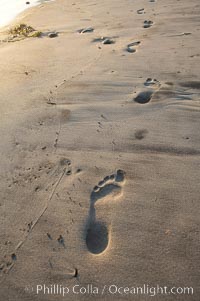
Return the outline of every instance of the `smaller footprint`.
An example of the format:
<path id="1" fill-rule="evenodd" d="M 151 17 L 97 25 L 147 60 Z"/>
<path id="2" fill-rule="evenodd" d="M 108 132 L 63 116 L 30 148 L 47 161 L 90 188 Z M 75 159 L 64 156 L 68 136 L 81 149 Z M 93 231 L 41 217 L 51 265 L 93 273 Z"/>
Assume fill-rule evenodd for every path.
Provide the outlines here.
<path id="1" fill-rule="evenodd" d="M 86 228 L 86 244 L 89 251 L 93 254 L 100 254 L 105 251 L 109 243 L 110 238 L 108 226 L 103 222 L 98 220 L 95 207 L 95 203 L 102 199 L 106 200 L 115 199 L 121 196 L 122 192 L 122 185 L 125 179 L 125 172 L 119 169 L 116 173 L 106 177 L 97 184 L 93 189 L 90 196 L 90 207 L 88 220 Z"/>
<path id="2" fill-rule="evenodd" d="M 145 28 L 149 28 L 153 25 L 153 21 L 149 20 L 145 20 L 144 23 L 143 27 Z"/>
<path id="3" fill-rule="evenodd" d="M 107 38 L 103 40 L 102 43 L 103 44 L 105 45 L 114 44 L 115 42 L 113 39 Z"/>
<path id="4" fill-rule="evenodd" d="M 78 30 L 78 33 L 82 34 L 86 33 L 90 33 L 94 31 L 94 28 L 90 27 L 86 27 L 88 28 L 83 28 Z"/>
<path id="5" fill-rule="evenodd" d="M 128 44 L 126 50 L 130 53 L 135 53 L 136 51 L 137 46 L 142 42 L 139 41 L 138 41 Z"/>
<path id="6" fill-rule="evenodd" d="M 91 42 L 98 43 L 99 42 L 105 45 L 114 44 L 115 42 L 116 41 L 112 38 L 108 37 L 102 37 L 98 38 L 93 39 L 93 41 Z"/>
<path id="7" fill-rule="evenodd" d="M 137 10 L 137 14 L 144 14 L 145 12 L 143 7 L 142 9 L 139 9 Z"/>
<path id="8" fill-rule="evenodd" d="M 134 99 L 134 101 L 140 104 L 145 104 L 151 101 L 152 98 L 156 91 L 160 90 L 161 84 L 157 79 L 147 78 L 145 82 L 144 81 L 144 86 L 145 86 L 148 88 L 143 91 L 140 92 Z"/>

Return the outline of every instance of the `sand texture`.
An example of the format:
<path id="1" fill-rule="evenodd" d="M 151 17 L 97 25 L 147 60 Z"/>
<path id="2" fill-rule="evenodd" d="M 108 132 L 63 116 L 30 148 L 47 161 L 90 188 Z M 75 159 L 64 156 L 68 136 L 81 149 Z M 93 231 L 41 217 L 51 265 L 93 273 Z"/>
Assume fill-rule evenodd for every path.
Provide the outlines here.
<path id="1" fill-rule="evenodd" d="M 9 41 L 7 31 L 0 32 L 0 142 L 0 296 L 0 301 L 114 300 L 199 301 L 200 239 L 199 235 L 200 211 L 200 55 L 200 0 L 158 0 L 154 2 L 146 0 L 67 0 L 58 0 L 50 3 L 44 3 L 28 11 L 21 17 L 21 21 L 44 33 L 39 37 L 15 38 Z M 147 295 L 77 294 L 70 293 L 65 296 L 36 294 L 35 287 L 39 284 L 59 284 L 72 289 L 74 285 L 86 286 L 91 284 L 100 288 L 110 284 L 126 287 L 140 286 L 144 284 L 175 287 L 186 286 L 194 288 L 194 294 L 189 296 L 173 295 L 151 297 Z M 53 37 L 49 38 L 49 33 L 56 33 Z"/>

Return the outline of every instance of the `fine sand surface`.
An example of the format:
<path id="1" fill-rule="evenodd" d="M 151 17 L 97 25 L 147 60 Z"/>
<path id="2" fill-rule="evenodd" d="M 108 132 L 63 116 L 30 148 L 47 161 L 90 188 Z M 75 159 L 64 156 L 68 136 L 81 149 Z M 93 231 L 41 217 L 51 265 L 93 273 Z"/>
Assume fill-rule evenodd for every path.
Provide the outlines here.
<path id="1" fill-rule="evenodd" d="M 0 222 L 0 301 L 69 300 L 182 300 L 199 301 L 199 286 L 200 246 L 199 228 L 200 184 L 200 116 L 200 7 L 199 0 L 159 0 L 152 2 L 145 0 L 67 0 L 59 0 L 40 5 L 28 11 L 21 17 L 23 22 L 45 33 L 42 38 L 28 38 L 18 41 L 0 43 L 0 142 Z M 194 295 L 147 296 L 117 295 L 69 294 L 65 296 L 36 294 L 35 287 L 40 284 L 44 285 L 58 284 L 71 288 L 75 285 L 86 286 L 90 284 L 102 289 L 104 285 L 116 284 L 120 287 L 148 286 L 194 287 Z M 46 35 L 55 30 L 59 35 L 52 39 Z M 2 30 L 0 39 L 5 41 L 7 33 Z M 85 28 L 90 28 L 83 33 L 77 32 Z"/>

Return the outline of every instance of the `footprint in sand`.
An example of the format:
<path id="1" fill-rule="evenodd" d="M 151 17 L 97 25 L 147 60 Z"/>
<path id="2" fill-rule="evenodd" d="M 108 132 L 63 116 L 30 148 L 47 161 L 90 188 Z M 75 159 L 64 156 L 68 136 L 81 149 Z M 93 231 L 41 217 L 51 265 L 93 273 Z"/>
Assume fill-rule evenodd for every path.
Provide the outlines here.
<path id="1" fill-rule="evenodd" d="M 145 90 L 140 92 L 134 99 L 134 101 L 140 104 L 145 104 L 149 102 L 152 98 L 156 90 L 157 91 L 161 87 L 161 83 L 156 79 L 148 78 L 147 79 L 144 83 L 144 87 L 145 85 L 148 89 Z"/>
<path id="2" fill-rule="evenodd" d="M 101 44 L 108 45 L 116 43 L 114 42 L 116 41 L 112 38 L 108 37 L 102 37 L 104 36 L 97 38 L 96 38 L 91 41 L 95 43 L 99 42 L 97 43 L 103 43 Z"/>
<path id="3" fill-rule="evenodd" d="M 108 200 L 116 199 L 121 196 L 122 192 L 122 185 L 125 180 L 125 172 L 122 170 L 117 170 L 116 173 L 106 177 L 97 184 L 93 189 L 90 196 L 90 207 L 88 220 L 86 230 L 86 244 L 89 251 L 94 254 L 100 254 L 108 247 L 110 237 L 108 228 L 106 224 L 98 220 L 95 207 L 95 202 L 103 200 Z"/>
<path id="4" fill-rule="evenodd" d="M 145 20 L 144 23 L 143 27 L 145 28 L 149 28 L 153 25 L 153 21 L 149 20 Z"/>
<path id="5" fill-rule="evenodd" d="M 145 104 L 149 102 L 150 102 L 151 99 L 153 95 L 153 90 L 149 90 L 147 91 L 143 91 L 138 94 L 134 99 L 134 101 L 140 104 Z"/>
<path id="6" fill-rule="evenodd" d="M 144 8 L 139 9 L 137 10 L 137 14 L 145 14 Z"/>
<path id="7" fill-rule="evenodd" d="M 138 41 L 128 44 L 126 50 L 130 53 L 135 53 L 136 51 L 137 46 L 142 42 L 139 41 Z"/>
<path id="8" fill-rule="evenodd" d="M 90 27 L 86 27 L 88 28 L 83 28 L 78 30 L 78 33 L 82 34 L 86 33 L 90 33 L 94 31 L 94 28 Z"/>

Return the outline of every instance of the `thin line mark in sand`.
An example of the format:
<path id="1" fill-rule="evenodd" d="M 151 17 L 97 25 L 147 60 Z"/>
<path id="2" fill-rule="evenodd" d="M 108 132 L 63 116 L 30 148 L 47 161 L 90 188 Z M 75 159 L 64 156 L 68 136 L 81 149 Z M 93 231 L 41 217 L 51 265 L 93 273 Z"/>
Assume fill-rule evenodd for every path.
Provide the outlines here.
<path id="1" fill-rule="evenodd" d="M 47 200 L 45 205 L 38 217 L 32 222 L 31 223 L 30 228 L 29 226 L 29 231 L 24 239 L 25 240 L 20 241 L 17 246 L 16 245 L 15 251 L 19 250 L 24 244 L 27 240 L 30 235 L 37 224 L 48 208 L 49 203 L 52 199 L 59 185 L 63 178 L 66 173 L 67 168 L 64 168 L 54 187 L 48 199 Z M 8 274 L 13 267 L 15 263 L 14 262 L 6 269 L 6 273 Z"/>
<path id="2" fill-rule="evenodd" d="M 183 36 L 187 36 L 193 34 L 190 32 L 182 32 L 184 33 L 170 35 L 166 36 L 167 37 L 176 37 Z"/>
<path id="3" fill-rule="evenodd" d="M 56 85 L 57 87 L 57 89 L 56 90 L 60 88 L 64 85 L 66 84 L 70 84 L 74 79 L 82 75 L 90 68 L 101 58 L 102 54 L 102 52 L 99 52 L 98 56 L 97 56 L 92 60 L 86 64 L 83 68 L 73 75 L 68 80 L 64 80 Z M 56 96 L 56 100 L 57 102 L 57 98 Z"/>
<path id="4" fill-rule="evenodd" d="M 125 172 L 119 169 L 116 173 L 106 177 L 97 184 L 93 189 L 90 196 L 90 206 L 89 215 L 86 227 L 86 244 L 89 251 L 93 254 L 97 255 L 103 253 L 107 248 L 109 244 L 110 238 L 109 227 L 105 223 L 97 219 L 95 204 L 102 200 L 108 201 L 111 199 L 115 200 L 122 195 L 122 186 L 125 180 Z"/>

